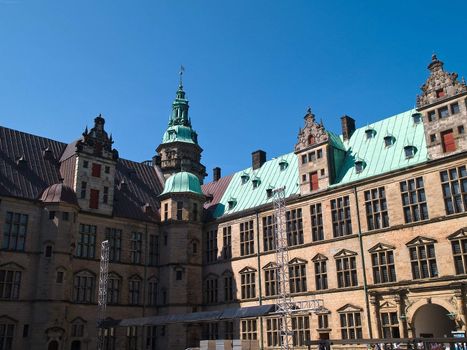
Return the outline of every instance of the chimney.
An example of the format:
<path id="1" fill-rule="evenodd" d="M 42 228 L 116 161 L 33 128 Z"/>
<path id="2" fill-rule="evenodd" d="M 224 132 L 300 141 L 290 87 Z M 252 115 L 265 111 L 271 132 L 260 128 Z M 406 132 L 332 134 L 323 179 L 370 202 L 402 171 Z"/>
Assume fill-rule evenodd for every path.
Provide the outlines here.
<path id="1" fill-rule="evenodd" d="M 266 161 L 266 152 L 262 150 L 258 150 L 254 152 L 252 152 L 252 164 L 253 170 L 259 169 Z"/>
<path id="2" fill-rule="evenodd" d="M 344 141 L 346 141 L 350 139 L 352 135 L 355 131 L 355 120 L 349 116 L 345 115 L 342 118 L 341 116 L 342 133 Z"/>
<path id="3" fill-rule="evenodd" d="M 221 177 L 221 168 L 219 167 L 215 167 L 213 170 L 213 181 L 218 181 Z"/>

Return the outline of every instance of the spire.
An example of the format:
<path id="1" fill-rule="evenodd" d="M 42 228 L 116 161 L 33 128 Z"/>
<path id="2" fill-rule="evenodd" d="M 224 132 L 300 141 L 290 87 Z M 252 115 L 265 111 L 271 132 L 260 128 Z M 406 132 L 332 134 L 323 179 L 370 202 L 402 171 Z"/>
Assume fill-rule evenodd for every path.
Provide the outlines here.
<path id="1" fill-rule="evenodd" d="M 183 89 L 183 82 L 182 77 L 185 69 L 181 65 L 179 73 L 179 84 L 178 89 L 176 93 L 176 97 L 172 105 L 172 112 L 171 116 L 169 120 L 169 126 L 177 125 L 181 125 L 191 127 L 191 122 L 188 116 L 188 112 L 189 106 L 188 101 L 185 97 L 185 92 Z"/>

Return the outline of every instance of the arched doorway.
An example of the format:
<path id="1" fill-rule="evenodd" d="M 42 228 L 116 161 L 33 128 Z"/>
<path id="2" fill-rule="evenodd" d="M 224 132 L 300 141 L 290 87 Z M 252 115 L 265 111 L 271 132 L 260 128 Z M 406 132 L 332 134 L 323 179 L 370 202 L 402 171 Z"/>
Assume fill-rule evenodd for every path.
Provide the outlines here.
<path id="1" fill-rule="evenodd" d="M 413 319 L 413 325 L 416 337 L 439 338 L 446 337 L 451 337 L 451 331 L 456 331 L 456 323 L 447 316 L 449 312 L 448 310 L 441 306 L 436 304 L 424 304 L 415 313 Z"/>
<path id="2" fill-rule="evenodd" d="M 78 340 L 74 340 L 71 344 L 71 350 L 81 350 L 81 342 Z"/>
<path id="3" fill-rule="evenodd" d="M 48 346 L 48 350 L 58 350 L 59 348 L 59 344 L 56 340 L 52 340 L 49 344 Z"/>

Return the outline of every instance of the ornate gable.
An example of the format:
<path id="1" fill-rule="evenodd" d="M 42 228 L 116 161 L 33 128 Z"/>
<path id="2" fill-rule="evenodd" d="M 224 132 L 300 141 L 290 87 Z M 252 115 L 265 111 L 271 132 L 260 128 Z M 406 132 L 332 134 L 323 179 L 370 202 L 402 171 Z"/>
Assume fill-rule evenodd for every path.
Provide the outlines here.
<path id="1" fill-rule="evenodd" d="M 369 253 L 374 253 L 380 251 L 390 250 L 394 250 L 396 248 L 393 246 L 381 243 L 379 243 L 377 244 L 368 250 Z"/>
<path id="2" fill-rule="evenodd" d="M 110 138 L 107 133 L 104 129 L 105 119 L 100 115 L 94 119 L 94 126 L 89 132 L 87 126 L 83 134 L 83 138 L 77 142 L 76 147 L 79 152 L 84 152 L 92 155 L 115 160 L 118 159 L 118 152 L 114 149 L 112 149 L 113 140 L 111 135 Z"/>
<path id="3" fill-rule="evenodd" d="M 346 249 L 342 249 L 337 253 L 333 256 L 336 258 L 344 257 L 349 256 L 354 256 L 358 254 L 355 252 L 350 251 Z"/>
<path id="4" fill-rule="evenodd" d="M 467 228 L 462 228 L 456 231 L 452 234 L 447 237 L 450 240 L 465 238 L 467 237 Z"/>
<path id="5" fill-rule="evenodd" d="M 439 100 L 454 96 L 463 93 L 467 93 L 467 87 L 464 78 L 459 82 L 457 73 L 450 73 L 443 70 L 444 63 L 438 59 L 436 55 L 433 53 L 431 63 L 427 66 L 430 71 L 430 75 L 425 83 L 421 87 L 422 93 L 417 96 L 417 108 L 423 107 Z"/>
<path id="6" fill-rule="evenodd" d="M 324 142 L 328 141 L 328 135 L 324 127 L 323 123 L 317 123 L 315 120 L 315 115 L 312 113 L 311 108 L 308 108 L 307 113 L 304 117 L 305 121 L 305 126 L 299 129 L 298 138 L 297 142 L 295 146 L 295 151 L 299 151 L 308 148 L 312 147 L 313 145 L 320 144 Z"/>
<path id="7" fill-rule="evenodd" d="M 433 239 L 421 236 L 419 236 L 415 238 L 407 243 L 405 244 L 410 247 L 411 246 L 422 245 L 436 243 L 437 241 Z"/>

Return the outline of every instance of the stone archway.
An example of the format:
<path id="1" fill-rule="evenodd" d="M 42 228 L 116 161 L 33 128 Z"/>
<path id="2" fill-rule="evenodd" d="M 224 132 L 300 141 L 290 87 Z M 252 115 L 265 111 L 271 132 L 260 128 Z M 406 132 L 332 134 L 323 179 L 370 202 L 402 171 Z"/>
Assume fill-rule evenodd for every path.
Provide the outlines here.
<path id="1" fill-rule="evenodd" d="M 424 304 L 417 309 L 412 319 L 413 328 L 415 337 L 430 337 L 435 338 L 450 337 L 451 335 L 451 331 L 456 331 L 456 326 L 455 321 L 451 320 L 448 316 L 449 311 L 437 304 Z"/>

